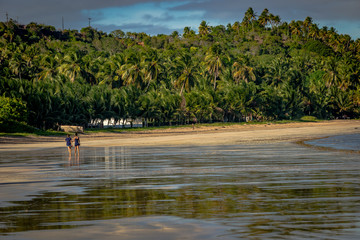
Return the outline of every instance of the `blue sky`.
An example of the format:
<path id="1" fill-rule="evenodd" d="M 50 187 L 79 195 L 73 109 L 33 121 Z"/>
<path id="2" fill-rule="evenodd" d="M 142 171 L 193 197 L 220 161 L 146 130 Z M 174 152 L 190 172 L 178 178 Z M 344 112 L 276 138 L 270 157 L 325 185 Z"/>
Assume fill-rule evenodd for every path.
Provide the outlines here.
<path id="1" fill-rule="evenodd" d="M 172 30 L 181 30 L 186 26 L 196 26 L 201 22 L 205 12 L 204 10 L 176 10 L 175 8 L 182 5 L 184 3 L 174 2 L 165 2 L 159 3 L 151 2 L 147 2 L 121 7 L 114 7 L 92 10 L 83 10 L 82 13 L 89 16 L 95 16 L 93 24 L 99 26 L 106 28 L 109 26 L 119 26 L 123 28 L 127 31 L 144 32 L 148 32 L 151 34 L 163 33 L 162 31 L 168 33 Z"/>
<path id="2" fill-rule="evenodd" d="M 197 32 L 200 21 L 205 20 L 211 26 L 232 24 L 236 21 L 241 21 L 247 8 L 252 7 L 258 15 L 267 7 L 271 13 L 280 16 L 282 21 L 303 20 L 309 15 L 321 27 L 325 25 L 329 27 L 335 27 L 339 34 L 349 34 L 353 39 L 360 38 L 360 0 L 232 0 L 70 0 L 0 0 L 0 21 L 6 21 L 6 15 L 24 24 L 31 22 L 43 23 L 60 29 L 64 18 L 65 29 L 79 29 L 88 26 L 88 18 L 91 18 L 91 26 L 99 30 L 110 32 L 117 29 L 121 29 L 125 32 L 144 32 L 151 35 L 164 34 L 169 34 L 176 30 L 181 33 L 187 25 Z"/>

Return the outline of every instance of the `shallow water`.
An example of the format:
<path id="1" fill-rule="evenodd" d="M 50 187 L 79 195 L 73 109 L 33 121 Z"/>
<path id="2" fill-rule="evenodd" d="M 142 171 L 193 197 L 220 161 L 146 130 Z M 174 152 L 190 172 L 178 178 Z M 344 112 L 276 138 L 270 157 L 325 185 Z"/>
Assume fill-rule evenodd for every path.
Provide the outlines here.
<path id="1" fill-rule="evenodd" d="M 318 139 L 309 141 L 306 141 L 306 145 L 307 144 L 320 147 L 331 148 L 339 150 L 343 150 L 360 151 L 360 134 L 347 134 L 349 135 L 330 136 L 332 137 Z"/>
<path id="2" fill-rule="evenodd" d="M 82 148 L 81 156 L 69 158 L 64 148 L 44 151 L 20 153 L 0 153 L 0 238 L 5 239 L 192 239 L 360 239 L 360 167 L 359 154 L 315 149 L 288 143 L 264 145 L 191 147 L 162 147 L 132 148 L 126 147 Z"/>

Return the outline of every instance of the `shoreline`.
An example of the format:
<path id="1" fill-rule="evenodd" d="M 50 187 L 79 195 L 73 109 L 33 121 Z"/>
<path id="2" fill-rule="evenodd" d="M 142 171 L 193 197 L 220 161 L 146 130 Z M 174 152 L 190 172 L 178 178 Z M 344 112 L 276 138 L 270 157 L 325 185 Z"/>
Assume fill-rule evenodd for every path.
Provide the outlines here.
<path id="1" fill-rule="evenodd" d="M 203 126 L 192 128 L 191 126 L 183 128 L 146 130 L 133 132 L 109 133 L 99 133 L 81 134 L 81 147 L 127 146 L 132 146 L 136 147 L 189 145 L 195 146 L 212 145 L 234 145 L 263 144 L 279 142 L 299 142 L 317 138 L 321 138 L 338 135 L 342 135 L 360 133 L 360 120 L 329 120 L 331 121 L 309 122 L 299 122 L 293 123 L 244 125 L 218 126 Z M 42 136 L 38 137 L 34 136 L 28 137 L 0 137 L 0 152 L 37 150 L 61 147 L 65 147 L 64 136 L 52 136 L 46 137 Z"/>

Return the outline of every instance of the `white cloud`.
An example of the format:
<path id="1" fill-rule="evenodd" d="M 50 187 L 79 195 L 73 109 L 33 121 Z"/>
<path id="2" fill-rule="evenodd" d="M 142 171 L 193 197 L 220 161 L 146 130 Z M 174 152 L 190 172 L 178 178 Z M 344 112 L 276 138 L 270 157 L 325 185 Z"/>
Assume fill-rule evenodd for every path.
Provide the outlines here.
<path id="1" fill-rule="evenodd" d="M 83 14 L 91 17 L 95 15 L 93 23 L 99 25 L 114 25 L 119 27 L 128 25 L 128 26 L 137 24 L 144 27 L 147 24 L 158 25 L 164 29 L 174 29 L 172 30 L 182 29 L 186 26 L 196 27 L 203 20 L 205 12 L 200 10 L 188 11 L 178 10 L 174 9 L 175 6 L 179 6 L 179 3 L 169 4 L 143 3 L 119 8 L 109 8 L 93 10 L 84 10 Z M 100 17 L 96 21 L 96 16 Z"/>

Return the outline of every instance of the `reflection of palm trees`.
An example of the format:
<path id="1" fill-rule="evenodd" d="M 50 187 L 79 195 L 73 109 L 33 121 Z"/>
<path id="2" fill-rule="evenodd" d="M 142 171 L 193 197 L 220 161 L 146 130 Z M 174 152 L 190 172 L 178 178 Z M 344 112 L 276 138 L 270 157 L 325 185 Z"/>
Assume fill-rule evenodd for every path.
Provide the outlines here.
<path id="1" fill-rule="evenodd" d="M 93 168 L 99 168 L 103 167 L 100 165 L 104 164 L 105 171 L 127 169 L 131 167 L 131 160 L 130 162 L 131 153 L 128 148 L 124 147 L 106 147 L 101 150 L 99 155 L 95 156 L 95 160 L 96 164 Z"/>
<path id="2" fill-rule="evenodd" d="M 88 221 L 132 217 L 142 217 L 156 215 L 176 216 L 185 218 L 206 219 L 212 219 L 216 218 L 220 221 L 224 220 L 238 234 L 264 237 L 267 233 L 279 232 L 279 236 L 295 230 L 305 230 L 302 223 L 306 223 L 307 231 L 319 231 L 319 226 L 326 227 L 327 231 L 338 231 L 340 227 L 350 227 L 354 218 L 347 216 L 355 210 L 351 204 L 340 205 L 332 202 L 324 202 L 323 199 L 339 198 L 339 191 L 346 193 L 356 189 L 343 187 L 317 187 L 310 189 L 292 189 L 280 187 L 275 190 L 270 189 L 253 185 L 222 185 L 214 186 L 201 184 L 188 186 L 176 190 L 161 188 L 135 188 L 131 186 L 146 186 L 149 182 L 147 178 L 124 179 L 113 179 L 103 180 L 97 184 L 86 186 L 86 191 L 80 194 L 57 192 L 42 192 L 36 195 L 30 200 L 24 200 L 6 207 L 1 207 L 3 223 L 2 231 L 6 233 L 33 230 L 46 230 L 51 222 L 51 229 L 60 229 L 73 228 L 75 224 L 68 224 L 69 222 Z M 157 186 L 164 186 L 168 183 L 169 179 L 158 179 Z M 317 216 L 318 212 L 328 209 L 323 213 L 327 218 Z M 83 182 L 73 182 L 74 186 L 83 187 Z M 236 181 L 245 182 L 250 179 L 240 177 Z M 17 212 L 21 212 L 25 210 L 32 214 L 13 214 Z M 312 201 L 298 201 L 299 198 L 308 198 Z M 326 224 L 330 222 L 335 222 L 340 224 Z M 246 223 L 241 222 L 246 218 Z M 224 216 L 232 216 L 225 219 Z"/>

